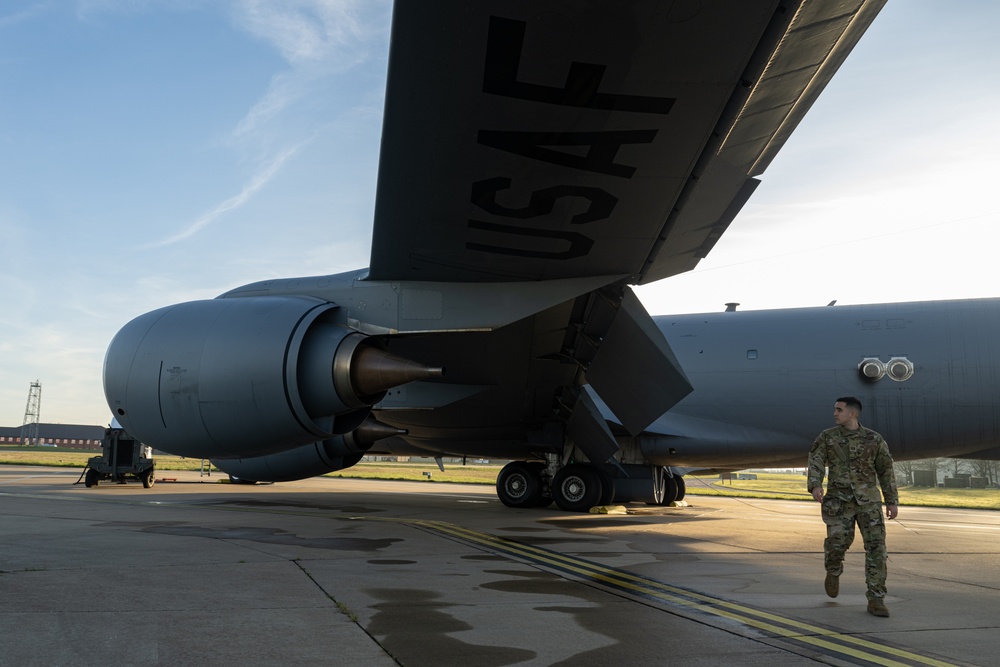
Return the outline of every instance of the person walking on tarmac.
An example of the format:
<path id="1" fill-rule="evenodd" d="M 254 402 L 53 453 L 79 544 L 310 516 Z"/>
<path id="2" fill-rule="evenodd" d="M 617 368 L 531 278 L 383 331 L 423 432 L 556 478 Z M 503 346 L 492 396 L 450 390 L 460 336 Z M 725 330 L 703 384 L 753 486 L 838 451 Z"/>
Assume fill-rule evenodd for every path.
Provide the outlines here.
<path id="1" fill-rule="evenodd" d="M 869 613 L 883 618 L 890 615 L 885 603 L 887 567 L 886 534 L 882 511 L 882 495 L 886 504 L 885 515 L 890 520 L 898 516 L 898 493 L 894 478 L 892 458 L 886 443 L 880 434 L 859 424 L 862 405 L 856 397 L 837 398 L 834 407 L 834 427 L 820 433 L 809 451 L 807 489 L 816 501 L 822 503 L 822 517 L 827 529 L 827 537 L 824 543 L 826 577 L 825 592 L 833 599 L 839 594 L 839 578 L 843 571 L 843 557 L 855 538 L 855 523 L 862 536 L 866 553 L 865 570 Z M 825 469 L 829 469 L 826 493 L 822 490 Z"/>

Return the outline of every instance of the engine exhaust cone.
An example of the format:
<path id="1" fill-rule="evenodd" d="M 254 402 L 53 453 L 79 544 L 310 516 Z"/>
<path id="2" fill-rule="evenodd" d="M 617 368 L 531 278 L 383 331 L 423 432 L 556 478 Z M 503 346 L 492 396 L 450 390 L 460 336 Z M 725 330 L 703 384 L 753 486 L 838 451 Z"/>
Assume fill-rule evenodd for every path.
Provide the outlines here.
<path id="1" fill-rule="evenodd" d="M 356 429 L 353 433 L 356 441 L 361 444 L 372 444 L 380 440 L 390 437 L 407 434 L 407 430 L 396 428 L 375 419 L 369 418 Z"/>
<path id="2" fill-rule="evenodd" d="M 358 396 L 372 396 L 380 394 L 394 387 L 416 380 L 444 376 L 444 368 L 428 366 L 402 358 L 372 346 L 358 348 L 351 362 L 350 375 L 351 383 Z"/>

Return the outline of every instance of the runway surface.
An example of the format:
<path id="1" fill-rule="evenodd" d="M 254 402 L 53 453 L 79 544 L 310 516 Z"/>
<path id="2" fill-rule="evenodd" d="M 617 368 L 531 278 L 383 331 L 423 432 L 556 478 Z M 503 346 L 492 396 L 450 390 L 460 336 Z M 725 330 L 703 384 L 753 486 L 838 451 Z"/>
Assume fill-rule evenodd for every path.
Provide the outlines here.
<path id="1" fill-rule="evenodd" d="M 80 471 L 0 465 L 0 665 L 81 665 L 186 664 L 505 665 L 995 665 L 1000 625 L 1000 512 L 905 507 L 888 527 L 890 619 L 867 615 L 860 538 L 849 553 L 838 599 L 823 594 L 822 540 L 825 534 L 817 503 L 690 496 L 688 508 L 631 507 L 628 515 L 577 515 L 552 509 L 514 510 L 502 506 L 489 486 L 323 479 L 252 487 L 219 483 L 220 478 L 165 471 L 151 490 L 135 484 L 74 485 Z"/>

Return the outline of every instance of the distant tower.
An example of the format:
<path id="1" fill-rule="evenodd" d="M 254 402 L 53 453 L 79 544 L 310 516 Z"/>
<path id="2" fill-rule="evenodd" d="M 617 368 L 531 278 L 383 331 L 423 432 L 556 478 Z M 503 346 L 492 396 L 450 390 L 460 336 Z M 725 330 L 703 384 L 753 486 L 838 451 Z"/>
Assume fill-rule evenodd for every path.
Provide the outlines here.
<path id="1" fill-rule="evenodd" d="M 41 400 L 41 383 L 37 380 L 30 384 L 28 398 L 21 431 L 21 445 L 37 445 L 39 438 L 40 406 Z"/>

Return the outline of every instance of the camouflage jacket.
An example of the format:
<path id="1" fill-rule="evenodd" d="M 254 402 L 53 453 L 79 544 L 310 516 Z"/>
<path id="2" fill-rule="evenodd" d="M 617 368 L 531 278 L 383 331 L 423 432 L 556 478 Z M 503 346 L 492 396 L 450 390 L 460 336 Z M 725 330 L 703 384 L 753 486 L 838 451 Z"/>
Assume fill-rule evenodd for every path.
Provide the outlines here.
<path id="1" fill-rule="evenodd" d="M 879 433 L 861 426 L 854 432 L 838 426 L 823 431 L 816 439 L 810 450 L 808 460 L 808 490 L 822 486 L 825 472 L 829 468 L 827 495 L 844 500 L 856 499 L 859 504 L 880 503 L 879 485 L 888 505 L 898 505 L 898 492 L 895 483 L 892 458 L 886 443 Z"/>

